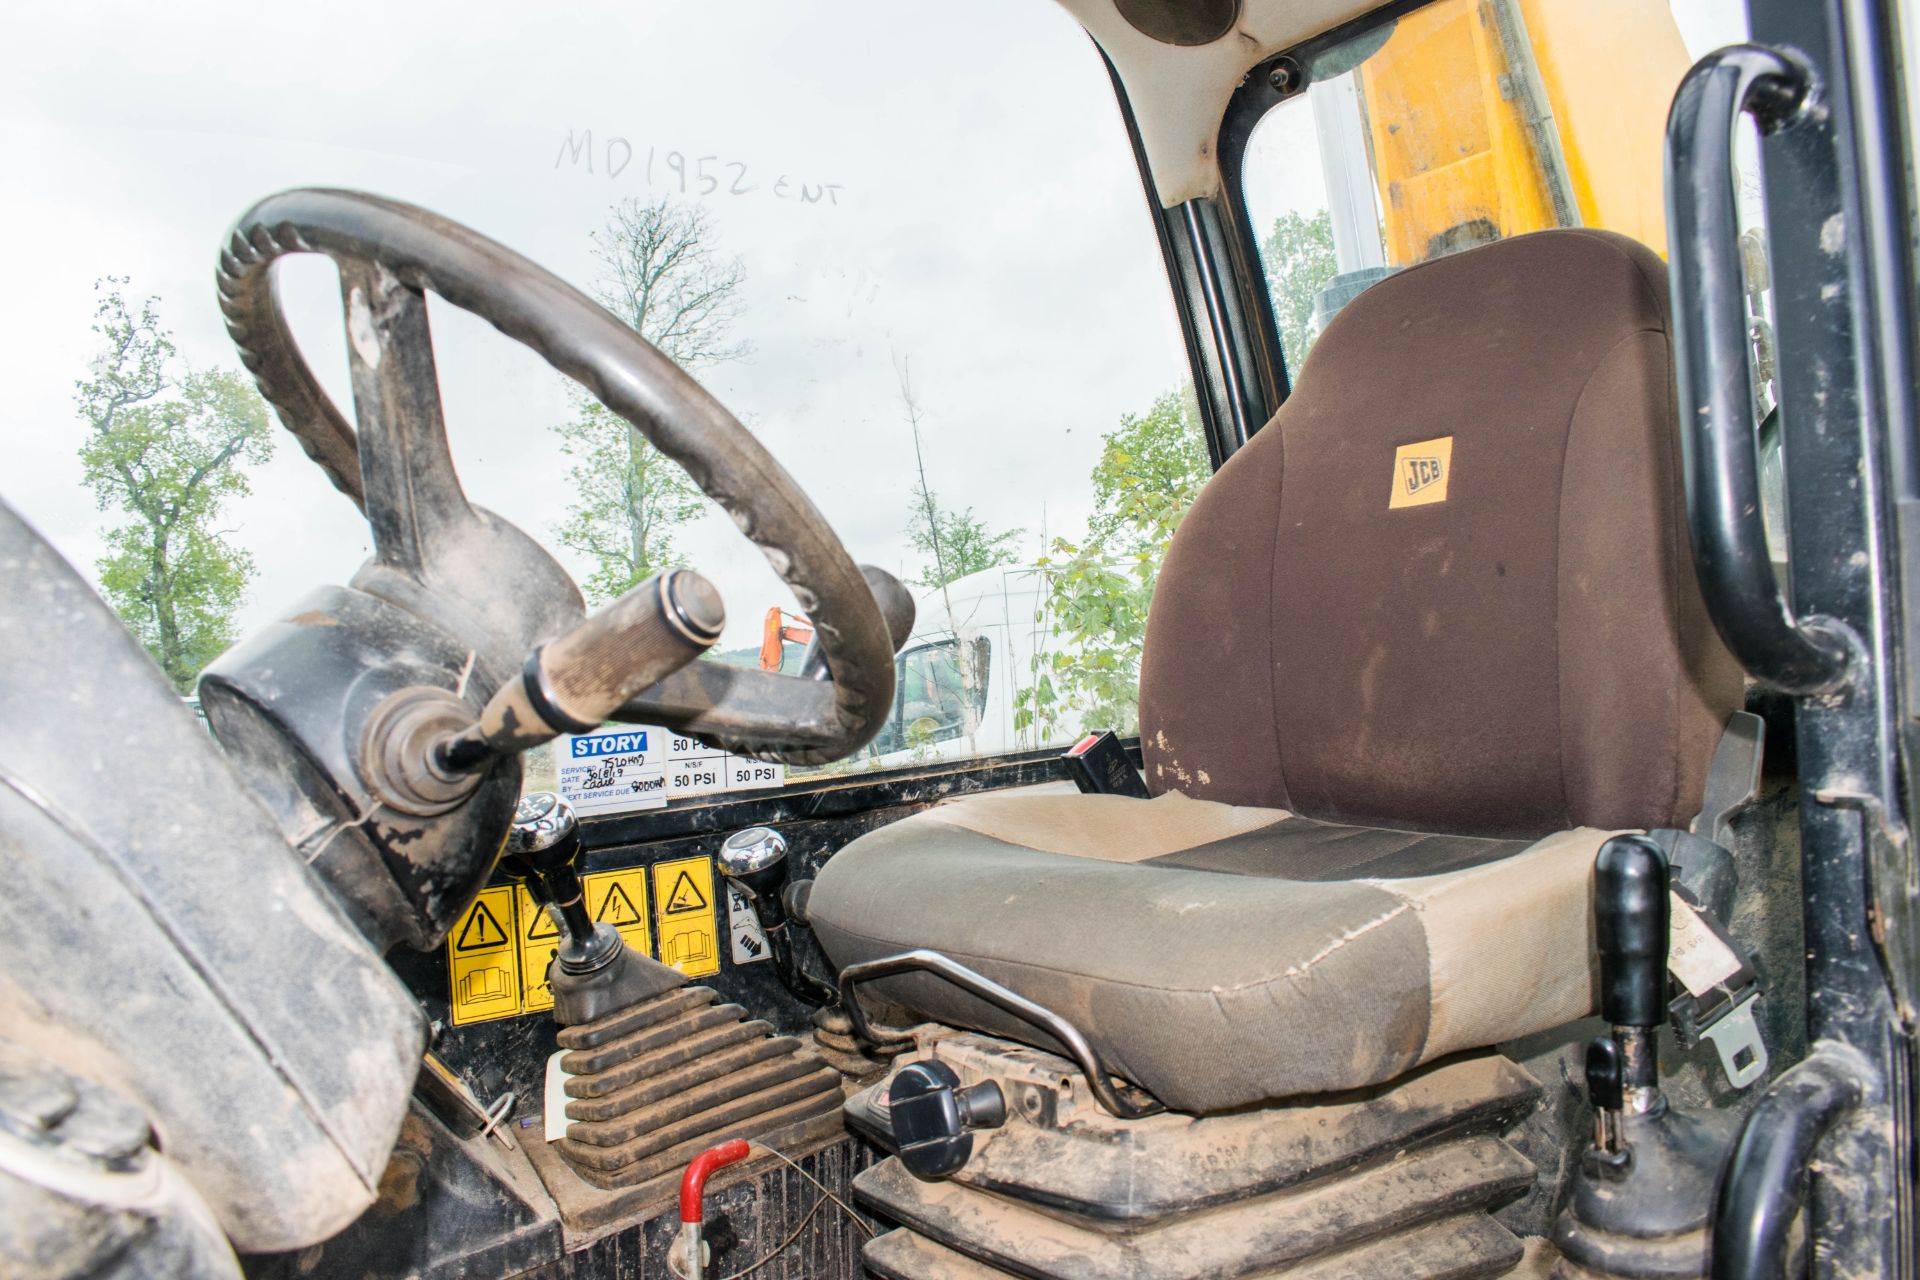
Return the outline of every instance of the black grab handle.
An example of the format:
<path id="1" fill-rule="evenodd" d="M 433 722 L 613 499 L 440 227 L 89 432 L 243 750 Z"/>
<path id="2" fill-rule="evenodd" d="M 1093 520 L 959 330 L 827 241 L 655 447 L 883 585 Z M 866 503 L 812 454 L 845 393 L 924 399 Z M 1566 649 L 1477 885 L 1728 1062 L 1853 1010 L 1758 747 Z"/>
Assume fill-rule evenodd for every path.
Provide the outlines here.
<path id="1" fill-rule="evenodd" d="M 1670 113 L 1667 135 L 1666 184 L 1676 381 L 1690 529 L 1699 582 L 1713 622 L 1734 656 L 1757 680 L 1791 694 L 1831 692 L 1847 679 L 1853 647 L 1844 624 L 1822 617 L 1796 618 L 1772 571 L 1760 506 L 1759 469 L 1732 163 L 1733 138 L 1741 114 L 1750 115 L 1764 134 L 1785 127 L 1799 115 L 1809 96 L 1811 75 L 1799 62 L 1766 47 L 1739 44 L 1706 56 L 1683 78 Z"/>
<path id="2" fill-rule="evenodd" d="M 1712 1233 L 1711 1280 L 1785 1280 L 1789 1230 L 1804 1201 L 1809 1161 L 1819 1143 L 1862 1102 L 1871 1069 L 1852 1048 L 1830 1043 L 1820 1046 L 1769 1086 L 1746 1120 L 1728 1163 L 1718 1196 Z"/>

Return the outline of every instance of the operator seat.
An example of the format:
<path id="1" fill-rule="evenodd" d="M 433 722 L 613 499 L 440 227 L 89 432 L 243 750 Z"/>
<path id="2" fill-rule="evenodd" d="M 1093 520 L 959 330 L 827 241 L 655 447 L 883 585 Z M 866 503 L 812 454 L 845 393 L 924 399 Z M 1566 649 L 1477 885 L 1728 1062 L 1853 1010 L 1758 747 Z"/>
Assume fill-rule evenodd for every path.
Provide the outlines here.
<path id="1" fill-rule="evenodd" d="M 935 949 L 1067 1017 L 1111 1066 L 1177 1110 L 1199 1113 L 1385 1081 L 1437 1056 L 1501 1042 L 1586 1016 L 1594 1001 L 1590 880 L 1598 847 L 1619 830 L 1685 826 L 1699 806 L 1711 753 L 1742 692 L 1742 678 L 1707 620 L 1686 538 L 1665 269 L 1648 249 L 1612 233 L 1563 229 L 1524 236 L 1421 264 L 1373 286 L 1342 310 L 1319 340 L 1281 411 L 1209 481 L 1172 542 L 1153 602 L 1142 669 L 1140 715 L 1149 800 L 1040 791 L 991 793 L 939 806 L 856 839 L 825 864 L 810 895 L 809 918 L 831 960 L 842 966 L 918 947 Z M 920 1016 L 1036 1042 L 1036 1032 L 925 973 L 890 979 L 879 990 Z"/>

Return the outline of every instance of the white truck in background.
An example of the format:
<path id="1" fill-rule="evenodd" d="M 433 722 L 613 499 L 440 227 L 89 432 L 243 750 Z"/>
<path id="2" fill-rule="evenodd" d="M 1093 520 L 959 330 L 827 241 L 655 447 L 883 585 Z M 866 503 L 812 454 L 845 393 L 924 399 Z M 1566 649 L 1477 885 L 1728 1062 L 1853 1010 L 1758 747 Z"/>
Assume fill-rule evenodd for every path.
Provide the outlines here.
<path id="1" fill-rule="evenodd" d="M 1042 745 L 1033 730 L 1016 731 L 1017 692 L 1034 682 L 1033 657 L 1057 643 L 1039 617 L 1047 594 L 1044 571 L 1030 566 L 1003 566 L 980 571 L 918 596 L 915 632 L 896 658 L 896 691 L 890 719 L 867 749 L 867 768 L 889 768 L 978 756 L 997 755 Z M 973 672 L 963 670 L 970 659 Z"/>

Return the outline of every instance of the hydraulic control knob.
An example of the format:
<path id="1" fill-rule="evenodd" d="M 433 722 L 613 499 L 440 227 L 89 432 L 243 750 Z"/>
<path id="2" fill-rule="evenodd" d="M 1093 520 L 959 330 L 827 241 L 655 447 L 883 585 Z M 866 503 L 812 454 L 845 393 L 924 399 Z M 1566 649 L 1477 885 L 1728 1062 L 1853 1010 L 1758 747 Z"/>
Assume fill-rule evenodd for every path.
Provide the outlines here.
<path id="1" fill-rule="evenodd" d="M 835 989 L 804 970 L 795 951 L 785 895 L 789 873 L 787 841 L 776 831 L 767 827 L 750 827 L 731 834 L 722 844 L 717 861 L 722 876 L 748 900 L 765 934 L 772 963 L 783 985 L 797 998 L 812 1005 L 833 1004 L 839 996 Z"/>
<path id="2" fill-rule="evenodd" d="M 585 890 L 577 868 L 583 845 L 578 821 L 569 803 L 549 791 L 525 794 L 517 806 L 502 861 L 503 869 L 524 879 L 531 896 L 554 916 L 563 937 L 557 958 L 567 973 L 587 974 L 608 964 L 625 945 L 612 925 L 595 925 L 585 901 Z"/>
<path id="3" fill-rule="evenodd" d="M 889 1121 L 899 1158 L 912 1174 L 930 1181 L 958 1172 L 972 1156 L 974 1130 L 999 1128 L 1006 1120 L 1005 1096 L 997 1082 L 989 1080 L 963 1088 L 956 1073 L 944 1063 L 932 1059 L 906 1064 L 894 1077 L 888 1092 Z"/>
<path id="4" fill-rule="evenodd" d="M 786 924 L 782 895 L 789 873 L 787 862 L 788 846 L 786 840 L 772 828 L 758 826 L 734 832 L 722 844 L 717 860 L 721 874 L 755 904 L 763 929 L 769 932 Z"/>

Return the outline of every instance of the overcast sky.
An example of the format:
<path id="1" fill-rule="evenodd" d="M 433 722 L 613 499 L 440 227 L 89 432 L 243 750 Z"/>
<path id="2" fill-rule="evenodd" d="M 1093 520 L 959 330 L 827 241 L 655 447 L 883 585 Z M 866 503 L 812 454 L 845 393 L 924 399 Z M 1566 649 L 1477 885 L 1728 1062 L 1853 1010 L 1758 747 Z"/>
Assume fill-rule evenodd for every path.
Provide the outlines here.
<path id="1" fill-rule="evenodd" d="M 1147 210 L 1104 71 L 1091 44 L 1067 14 L 1040 0 L 977 0 L 962 7 L 762 0 L 724 6 L 648 3 L 467 3 L 337 3 L 316 15 L 291 6 L 103 3 L 9 7 L 0 21 L 0 205 L 10 261 L 0 332 L 11 387 L 0 409 L 0 493 L 90 575 L 109 519 L 81 486 L 72 388 L 94 353 L 92 281 L 107 274 L 132 276 L 134 294 L 156 293 L 184 357 L 195 365 L 239 367 L 214 302 L 213 266 L 228 225 L 259 196 L 299 184 L 356 187 L 422 204 L 490 235 L 585 288 L 595 281 L 588 237 L 619 198 L 681 192 L 669 155 L 718 175 L 720 190 L 703 198 L 723 252 L 743 258 L 748 282 L 738 332 L 752 356 L 700 375 L 810 491 L 856 557 L 899 570 L 917 568 L 905 541 L 914 461 L 895 370 L 907 361 L 925 414 L 927 462 L 942 500 L 1026 533 L 1025 554 L 1038 553 L 1041 532 L 1077 534 L 1090 507 L 1089 473 L 1101 433 L 1183 380 L 1178 336 Z M 550 428 L 569 412 L 564 381 L 527 352 L 450 306 L 431 312 L 453 447 L 468 494 L 548 541 L 567 504 L 566 464 Z M 285 436 L 226 522 L 259 566 L 242 628 L 278 615 L 315 583 L 345 580 L 369 550 L 359 516 Z M 719 581 L 731 611 L 726 645 L 754 643 L 765 607 L 789 598 L 754 549 L 716 515 L 683 539 L 691 561 Z M 317 257 L 283 265 L 297 331 L 337 402 L 349 404 L 334 271 Z M 593 131 L 593 172 L 563 145 Z M 830 182 L 840 190 L 812 204 L 797 197 Z"/>
<path id="2" fill-rule="evenodd" d="M 0 404 L 0 493 L 90 575 L 109 521 L 80 484 L 72 387 L 94 353 L 92 281 L 106 274 L 131 276 L 134 295 L 155 294 L 188 362 L 238 367 L 216 308 L 211 269 L 228 225 L 259 196 L 298 184 L 352 186 L 419 203 L 491 235 L 587 289 L 595 283 L 589 238 L 618 199 L 683 193 L 674 155 L 715 226 L 718 248 L 745 261 L 744 359 L 700 374 L 812 494 L 856 557 L 908 573 L 919 568 L 905 540 L 914 457 L 898 391 L 898 368 L 908 362 L 926 420 L 927 462 L 941 500 L 1025 533 L 1023 555 L 1037 555 L 1044 535 L 1080 533 L 1099 434 L 1184 380 L 1178 337 L 1147 210 L 1102 65 L 1075 21 L 1046 0 L 980 0 L 953 6 L 742 0 L 724 7 L 682 3 L 333 3 L 321 18 L 287 5 L 116 2 L 9 6 L 0 18 L 0 214 L 10 261 L 0 334 L 10 392 Z M 432 317 L 454 451 L 470 495 L 548 541 L 568 502 L 565 459 L 550 428 L 570 411 L 563 379 L 481 323 L 437 303 Z M 277 428 L 278 450 L 225 522 L 259 566 L 242 629 L 278 615 L 316 583 L 346 580 L 369 549 L 359 516 Z M 727 646 L 754 643 L 766 606 L 791 599 L 756 552 L 716 513 L 682 537 L 689 560 L 719 581 L 731 609 Z M 349 403 L 333 268 L 316 257 L 283 265 L 297 331 L 338 402 Z M 1270 128 L 1255 141 L 1253 202 L 1263 217 L 1324 202 L 1311 144 Z M 1738 36 L 1738 0 L 1674 0 L 1692 55 Z M 721 189 L 701 195 L 700 157 Z"/>

